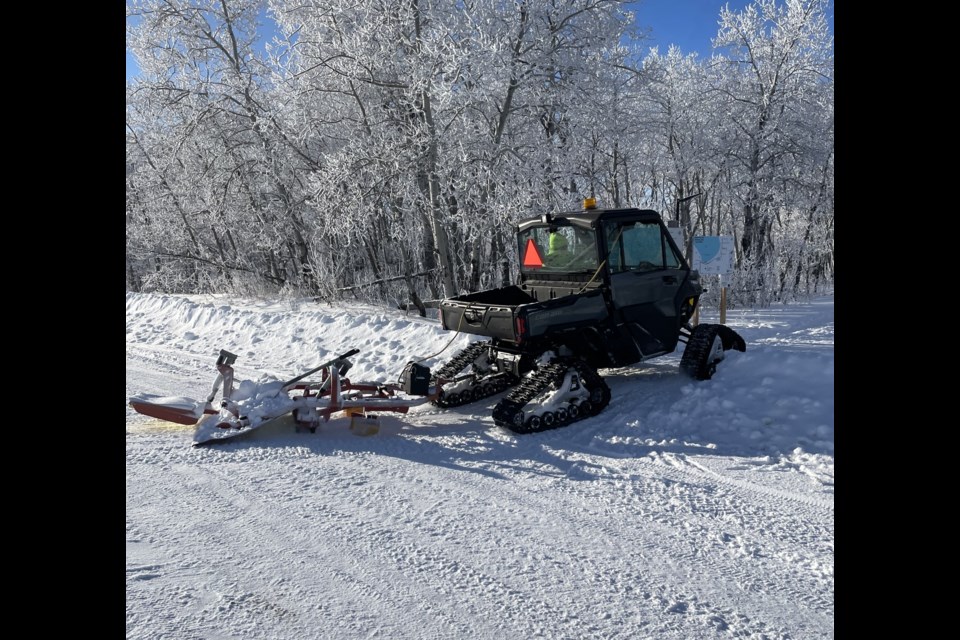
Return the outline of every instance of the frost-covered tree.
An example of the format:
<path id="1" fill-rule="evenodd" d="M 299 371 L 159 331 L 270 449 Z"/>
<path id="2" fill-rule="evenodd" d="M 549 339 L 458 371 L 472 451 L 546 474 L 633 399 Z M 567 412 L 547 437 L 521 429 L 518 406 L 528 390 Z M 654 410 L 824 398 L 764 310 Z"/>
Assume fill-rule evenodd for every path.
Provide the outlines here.
<path id="1" fill-rule="evenodd" d="M 270 83 L 270 73 L 256 47 L 262 2 L 251 0 L 133 0 L 127 4 L 129 49 L 137 56 L 143 77 L 127 87 L 127 131 L 135 169 L 130 188 L 156 191 L 155 195 L 144 194 L 138 201 L 167 209 L 166 216 L 152 216 L 156 230 L 146 236 L 166 239 L 162 253 L 143 244 L 129 246 L 128 250 L 155 253 L 164 267 L 152 275 L 170 282 L 189 273 L 215 279 L 219 287 L 251 277 L 279 286 L 287 284 L 315 291 L 316 287 L 310 245 L 303 217 L 302 199 L 294 187 L 303 164 L 312 169 L 316 161 L 284 136 L 276 117 Z M 183 238 L 172 243 L 171 235 Z"/>
<path id="2" fill-rule="evenodd" d="M 692 253 L 693 234 L 708 235 L 719 233 L 708 213 L 709 196 L 715 189 L 725 163 L 722 152 L 718 148 L 717 132 L 721 129 L 724 113 L 718 108 L 717 93 L 710 83 L 706 67 L 695 54 L 684 55 L 678 48 L 671 46 L 665 56 L 654 50 L 643 60 L 642 71 L 647 80 L 638 99 L 643 108 L 643 135 L 648 141 L 648 155 L 656 161 L 658 179 L 653 182 L 660 186 L 651 205 L 673 218 L 676 203 L 680 203 L 678 221 L 686 237 L 685 252 L 689 259 Z M 692 217 L 691 210 L 697 211 Z"/>
<path id="3" fill-rule="evenodd" d="M 677 50 L 641 52 L 642 40 L 627 41 L 635 16 L 622 0 L 264 0 L 130 0 L 126 44 L 139 60 L 142 75 L 127 86 L 127 286 L 184 291 L 287 291 L 330 299 L 347 296 L 423 306 L 423 300 L 507 284 L 517 272 L 513 225 L 521 217 L 578 207 L 582 196 L 597 196 L 602 206 L 647 206 L 672 216 L 677 202 L 696 194 L 679 213 L 687 234 L 733 234 L 738 240 L 738 281 L 744 297 L 759 301 L 809 294 L 830 283 L 833 271 L 833 110 L 832 43 L 825 28 L 822 2 L 760 0 L 741 12 L 721 12 L 716 55 L 705 61 Z M 277 35 L 263 43 L 261 22 Z"/>
<path id="4" fill-rule="evenodd" d="M 381 179 L 367 183 L 375 191 L 349 197 L 353 206 L 369 210 L 377 220 L 387 220 L 389 237 L 422 243 L 424 250 L 419 265 L 405 265 L 404 270 L 436 270 L 443 296 L 493 281 L 486 264 L 500 264 L 502 280 L 510 275 L 503 268 L 512 256 L 512 240 L 506 241 L 509 225 L 521 210 L 554 206 L 559 189 L 549 188 L 555 177 L 570 174 L 552 158 L 562 146 L 556 135 L 564 104 L 574 101 L 578 78 L 592 78 L 602 50 L 616 43 L 628 19 L 616 0 L 570 0 L 542 3 L 478 0 L 456 4 L 431 0 L 377 1 L 333 0 L 322 3 L 275 1 L 270 4 L 284 33 L 294 42 L 284 89 L 295 103 L 335 106 L 344 124 L 343 146 L 334 153 L 343 159 L 310 178 L 317 197 L 332 198 L 357 191 L 350 179 L 369 170 Z M 348 174 L 336 178 L 334 165 L 351 167 Z"/>
<path id="5" fill-rule="evenodd" d="M 826 20 L 824 0 L 786 0 L 782 5 L 773 0 L 758 0 L 737 13 L 725 8 L 720 13 L 720 27 L 713 45 L 725 53 L 711 62 L 718 67 L 717 89 L 726 97 L 725 108 L 729 156 L 734 163 L 734 193 L 742 210 L 740 273 L 742 282 L 759 292 L 758 300 L 767 300 L 777 288 L 774 284 L 778 279 L 777 240 L 778 230 L 785 232 L 797 211 L 787 186 L 794 184 L 794 177 L 808 168 L 804 164 L 815 157 L 821 158 L 821 169 L 826 156 L 832 157 L 832 122 L 818 125 L 825 138 L 815 151 L 810 148 L 811 139 L 809 128 L 826 102 L 832 104 L 833 59 L 831 38 Z"/>

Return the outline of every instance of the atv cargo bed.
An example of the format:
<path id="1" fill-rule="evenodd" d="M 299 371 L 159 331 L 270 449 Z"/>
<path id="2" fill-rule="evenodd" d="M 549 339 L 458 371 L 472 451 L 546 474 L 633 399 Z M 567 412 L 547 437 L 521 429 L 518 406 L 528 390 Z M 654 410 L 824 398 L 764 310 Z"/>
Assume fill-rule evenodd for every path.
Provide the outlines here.
<path id="1" fill-rule="evenodd" d="M 541 291 L 541 287 L 524 287 L 513 285 L 503 288 L 478 292 L 443 300 L 439 307 L 443 328 L 494 338 L 517 344 L 523 340 L 541 336 L 547 331 L 582 325 L 594 325 L 607 317 L 608 310 L 600 289 L 596 288 L 578 295 L 570 294 L 538 301 L 536 295 L 551 295 L 555 291 Z"/>

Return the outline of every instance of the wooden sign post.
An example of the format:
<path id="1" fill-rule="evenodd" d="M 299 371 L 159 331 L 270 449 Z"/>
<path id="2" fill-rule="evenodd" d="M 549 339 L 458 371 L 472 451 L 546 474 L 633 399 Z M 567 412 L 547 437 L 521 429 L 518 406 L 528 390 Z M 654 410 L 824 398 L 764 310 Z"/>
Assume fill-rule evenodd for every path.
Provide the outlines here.
<path id="1" fill-rule="evenodd" d="M 719 276 L 720 286 L 720 324 L 725 324 L 726 320 L 726 288 L 723 284 L 722 279 L 723 277 L 721 273 Z"/>
<path id="2" fill-rule="evenodd" d="M 723 275 L 732 276 L 733 272 L 733 257 L 734 251 L 733 240 L 732 236 L 695 236 L 693 244 L 693 268 L 698 270 L 702 275 L 719 275 L 720 295 L 720 324 L 726 324 L 726 288 L 723 284 Z M 699 304 L 693 318 L 694 327 L 699 320 Z"/>

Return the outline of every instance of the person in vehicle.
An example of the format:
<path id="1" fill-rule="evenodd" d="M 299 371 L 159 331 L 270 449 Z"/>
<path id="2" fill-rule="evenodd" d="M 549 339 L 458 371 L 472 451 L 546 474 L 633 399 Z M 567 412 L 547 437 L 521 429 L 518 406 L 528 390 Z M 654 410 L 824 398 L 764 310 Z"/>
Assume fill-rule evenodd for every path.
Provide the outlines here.
<path id="1" fill-rule="evenodd" d="M 547 255 L 552 258 L 557 259 L 567 254 L 569 248 L 569 244 L 565 235 L 559 231 L 558 227 L 552 227 L 549 232 L 548 251 Z"/>

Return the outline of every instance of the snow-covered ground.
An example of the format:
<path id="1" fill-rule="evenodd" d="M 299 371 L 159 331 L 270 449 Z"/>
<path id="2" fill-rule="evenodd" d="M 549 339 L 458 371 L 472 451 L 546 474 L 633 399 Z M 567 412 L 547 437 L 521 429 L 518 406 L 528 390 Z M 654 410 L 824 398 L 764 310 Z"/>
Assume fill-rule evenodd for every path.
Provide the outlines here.
<path id="1" fill-rule="evenodd" d="M 405 414 L 382 414 L 380 433 L 364 438 L 349 432 L 349 420 L 339 414 L 312 434 L 280 426 L 205 447 L 191 447 L 193 430 L 126 410 L 126 635 L 127 639 L 456 639 L 527 640 L 753 638 L 805 640 L 834 637 L 834 303 L 831 297 L 803 304 L 727 312 L 727 323 L 747 340 L 747 352 L 731 352 L 711 381 L 695 382 L 678 374 L 679 352 L 635 367 L 601 371 L 613 393 L 609 406 L 598 416 L 549 432 L 520 436 L 495 426 L 489 413 L 501 395 L 449 411 L 425 404 Z M 203 398 L 210 392 L 221 347 L 239 355 L 235 368 L 240 380 L 288 379 L 354 347 L 350 379 L 394 382 L 410 359 L 436 368 L 475 338 L 441 330 L 438 322 L 384 308 L 245 301 L 209 296 L 126 295 L 127 397 L 145 393 Z M 700 321 L 717 322 L 716 314 L 705 309 Z"/>

